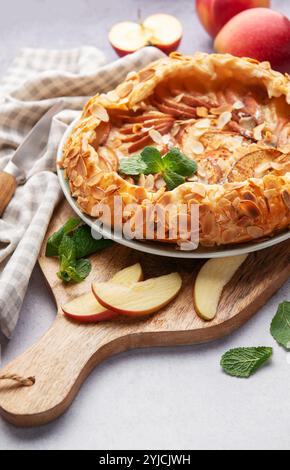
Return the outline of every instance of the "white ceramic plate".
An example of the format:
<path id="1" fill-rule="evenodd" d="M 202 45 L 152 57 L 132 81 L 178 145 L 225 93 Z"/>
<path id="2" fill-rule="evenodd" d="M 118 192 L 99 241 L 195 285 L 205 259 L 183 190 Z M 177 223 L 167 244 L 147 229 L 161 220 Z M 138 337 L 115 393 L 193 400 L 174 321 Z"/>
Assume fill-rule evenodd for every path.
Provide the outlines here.
<path id="1" fill-rule="evenodd" d="M 258 251 L 275 245 L 289 239 L 290 235 L 289 230 L 270 239 L 259 243 L 248 243 L 227 247 L 223 246 L 219 248 L 208 248 L 200 247 L 196 250 L 192 251 L 183 251 L 176 249 L 171 245 L 156 242 L 144 241 L 130 240 L 123 238 L 114 238 L 111 231 L 102 226 L 97 229 L 104 237 L 113 239 L 117 242 L 130 248 L 143 252 L 161 256 L 190 259 L 199 258 L 215 258 L 238 255 Z M 97 223 L 95 219 L 83 213 L 79 208 L 74 198 L 72 198 L 68 184 L 64 177 L 64 171 L 58 168 L 57 171 L 61 187 L 68 202 L 76 214 L 87 224 L 96 230 Z M 65 133 L 59 146 L 57 156 L 57 161 L 61 160 L 63 147 L 65 142 L 77 121 L 74 121 Z"/>

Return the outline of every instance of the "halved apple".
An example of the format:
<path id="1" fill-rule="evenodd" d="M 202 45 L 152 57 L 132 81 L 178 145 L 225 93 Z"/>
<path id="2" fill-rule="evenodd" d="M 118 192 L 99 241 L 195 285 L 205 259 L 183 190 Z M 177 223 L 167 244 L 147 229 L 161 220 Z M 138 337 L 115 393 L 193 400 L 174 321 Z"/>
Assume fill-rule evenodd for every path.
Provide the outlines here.
<path id="1" fill-rule="evenodd" d="M 171 274 L 149 279 L 145 281 L 132 284 L 131 286 L 126 286 L 110 282 L 104 283 L 98 283 L 93 286 L 93 291 L 98 301 L 106 308 L 120 314 L 135 317 L 146 315 L 153 313 L 165 306 L 176 297 L 182 286 L 182 279 L 178 273 Z"/>
<path id="2" fill-rule="evenodd" d="M 79 322 L 94 323 L 111 319 L 117 316 L 117 314 L 103 307 L 96 299 L 96 298 L 92 292 L 89 292 L 74 299 L 62 307 L 64 314 L 68 317 Z M 110 281 L 112 283 L 116 283 L 120 285 L 130 286 L 130 285 L 143 279 L 143 274 L 141 265 L 139 263 L 121 270 L 114 275 Z"/>
<path id="3" fill-rule="evenodd" d="M 117 53 L 121 57 L 134 52 L 143 47 L 150 45 L 157 47 L 167 54 L 177 49 L 180 43 L 183 33 L 182 25 L 174 16 L 166 14 L 156 14 L 150 16 L 141 24 L 130 22 L 121 22 L 113 26 L 109 33 L 109 39 L 113 47 Z"/>
<path id="4" fill-rule="evenodd" d="M 219 302 L 224 286 L 228 283 L 247 257 L 247 254 L 238 256 L 214 259 L 209 260 L 203 265 L 196 278 L 194 286 L 194 304 L 198 315 L 203 319 L 209 321 L 213 320 L 216 316 Z"/>
<path id="5" fill-rule="evenodd" d="M 144 21 L 143 26 L 149 31 L 151 31 L 150 44 L 155 46 L 167 54 L 176 50 L 180 44 L 183 34 L 183 29 L 181 24 L 179 20 L 175 17 L 171 15 L 165 14 L 156 14 L 150 16 Z"/>

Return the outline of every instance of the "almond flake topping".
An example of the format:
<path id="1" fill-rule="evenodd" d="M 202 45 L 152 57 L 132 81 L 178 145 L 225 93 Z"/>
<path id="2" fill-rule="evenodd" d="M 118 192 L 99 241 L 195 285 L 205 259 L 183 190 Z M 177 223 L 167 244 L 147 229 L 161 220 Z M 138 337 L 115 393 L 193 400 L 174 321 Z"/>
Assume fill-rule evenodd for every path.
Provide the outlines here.
<path id="1" fill-rule="evenodd" d="M 139 73 L 139 77 L 141 81 L 146 81 L 154 77 L 155 75 L 155 70 L 153 69 L 146 69 L 140 72 Z"/>
<path id="2" fill-rule="evenodd" d="M 201 106 L 196 108 L 196 112 L 198 117 L 203 117 L 203 118 L 208 116 L 208 111 L 206 107 Z"/>
<path id="3" fill-rule="evenodd" d="M 135 80 L 139 78 L 139 74 L 135 71 L 130 71 L 127 75 L 126 80 Z"/>
<path id="4" fill-rule="evenodd" d="M 79 187 L 83 184 L 83 177 L 80 175 L 78 175 L 74 180 L 73 182 L 74 186 L 78 188 Z"/>
<path id="5" fill-rule="evenodd" d="M 206 191 L 204 185 L 200 183 L 193 183 L 192 182 L 191 187 L 192 192 L 193 192 L 201 196 L 201 197 L 205 197 L 206 195 Z"/>
<path id="6" fill-rule="evenodd" d="M 250 226 L 248 227 L 247 228 L 247 232 L 251 238 L 259 238 L 263 236 L 264 234 L 264 230 L 257 226 Z"/>
<path id="7" fill-rule="evenodd" d="M 245 107 L 244 103 L 240 100 L 239 100 L 235 102 L 232 107 L 233 110 L 240 110 L 244 108 Z"/>
<path id="8" fill-rule="evenodd" d="M 263 137 L 262 132 L 263 131 L 265 127 L 265 123 L 261 124 L 255 127 L 253 131 L 253 135 L 255 139 L 255 140 L 259 141 L 262 140 Z"/>
<path id="9" fill-rule="evenodd" d="M 203 145 L 200 141 L 196 140 L 192 140 L 191 148 L 194 154 L 199 155 L 203 153 L 204 153 L 205 149 Z"/>
<path id="10" fill-rule="evenodd" d="M 128 81 L 130 82 L 125 82 L 118 86 L 116 90 L 117 93 L 121 99 L 127 97 L 132 91 L 134 87 L 134 85 L 132 81 Z"/>
<path id="11" fill-rule="evenodd" d="M 154 185 L 154 177 L 152 174 L 147 176 L 146 175 L 144 187 L 148 190 L 149 190 L 149 191 L 153 189 Z"/>
<path id="12" fill-rule="evenodd" d="M 220 129 L 222 129 L 231 121 L 232 117 L 232 113 L 228 111 L 227 111 L 223 113 L 219 116 L 217 123 L 217 127 Z"/>
<path id="13" fill-rule="evenodd" d="M 178 103 L 181 102 L 184 96 L 184 93 L 183 93 L 179 94 L 179 95 L 175 97 L 175 101 Z"/>
<path id="14" fill-rule="evenodd" d="M 106 122 L 110 121 L 109 120 L 109 116 L 106 109 L 102 106 L 103 105 L 98 104 L 97 105 L 93 107 L 92 111 L 94 115 L 98 117 L 101 121 Z"/>
<path id="15" fill-rule="evenodd" d="M 252 130 L 255 128 L 256 122 L 255 118 L 252 116 L 248 116 L 250 117 L 241 117 L 241 118 L 239 122 L 242 127 L 246 129 L 251 131 Z"/>
<path id="16" fill-rule="evenodd" d="M 290 193 L 285 189 L 282 193 L 282 197 L 284 202 L 290 211 Z"/>
<path id="17" fill-rule="evenodd" d="M 214 115 L 220 115 L 225 112 L 231 112 L 233 108 L 232 107 L 230 104 L 224 104 L 216 108 L 212 108 L 210 109 L 210 113 Z"/>
<path id="18" fill-rule="evenodd" d="M 110 185 L 105 191 L 106 195 L 110 195 L 117 191 L 119 188 L 120 187 L 114 184 Z"/>
<path id="19" fill-rule="evenodd" d="M 198 121 L 197 121 L 195 125 L 195 128 L 202 129 L 206 129 L 210 127 L 211 127 L 211 123 L 210 119 L 202 119 Z"/>
<path id="20" fill-rule="evenodd" d="M 155 182 L 155 186 L 157 190 L 158 190 L 166 186 L 166 183 L 162 177 L 159 177 Z"/>
<path id="21" fill-rule="evenodd" d="M 114 102 L 118 102 L 120 98 L 119 94 L 115 91 L 114 90 L 109 92 L 105 96 L 109 101 Z"/>
<path id="22" fill-rule="evenodd" d="M 163 145 L 164 142 L 163 141 L 162 135 L 156 130 L 155 129 L 151 129 L 150 131 L 149 129 L 149 135 L 151 138 L 156 144 Z"/>
<path id="23" fill-rule="evenodd" d="M 180 126 L 177 124 L 173 126 L 171 133 L 174 138 L 177 134 L 178 134 L 180 130 Z"/>
<path id="24" fill-rule="evenodd" d="M 103 176 L 103 172 L 100 172 L 90 178 L 87 182 L 88 186 L 91 187 L 97 185 L 98 185 L 98 184 L 102 178 Z"/>

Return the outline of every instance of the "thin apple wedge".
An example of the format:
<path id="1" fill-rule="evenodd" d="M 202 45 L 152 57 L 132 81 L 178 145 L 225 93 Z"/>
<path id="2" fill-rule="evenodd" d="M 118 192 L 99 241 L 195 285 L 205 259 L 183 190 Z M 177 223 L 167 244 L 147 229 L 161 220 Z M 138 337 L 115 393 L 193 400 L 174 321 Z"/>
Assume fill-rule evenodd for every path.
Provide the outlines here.
<path id="1" fill-rule="evenodd" d="M 71 319 L 81 322 L 92 323 L 109 320 L 117 316 L 117 314 L 103 307 L 96 299 L 96 298 L 92 292 L 89 292 L 74 299 L 62 307 L 64 314 Z M 128 286 L 143 279 L 143 274 L 141 265 L 138 263 L 135 265 L 125 268 L 118 272 L 111 278 L 110 282 Z"/>
<path id="2" fill-rule="evenodd" d="M 194 304 L 198 315 L 203 319 L 209 321 L 213 320 L 216 316 L 219 302 L 223 289 L 228 283 L 247 257 L 247 255 L 240 255 L 240 256 L 212 259 L 205 263 L 197 275 L 194 286 Z"/>
<path id="3" fill-rule="evenodd" d="M 125 268 L 119 271 L 111 278 L 110 282 L 127 286 L 129 286 L 132 284 L 143 280 L 143 272 L 140 263 L 137 263 L 133 265 Z"/>
<path id="4" fill-rule="evenodd" d="M 110 282 L 104 283 L 98 283 L 93 286 L 93 291 L 99 303 L 106 308 L 119 314 L 134 317 L 144 316 L 155 312 L 165 306 L 176 297 L 180 290 L 182 285 L 182 279 L 178 273 L 171 274 L 149 279 L 145 281 L 132 284 L 131 286 L 126 286 Z"/>
<path id="5" fill-rule="evenodd" d="M 68 318 L 84 323 L 94 323 L 109 320 L 117 316 L 117 314 L 103 307 L 96 299 L 92 292 L 85 294 L 80 296 L 72 300 L 62 307 L 63 312 Z"/>

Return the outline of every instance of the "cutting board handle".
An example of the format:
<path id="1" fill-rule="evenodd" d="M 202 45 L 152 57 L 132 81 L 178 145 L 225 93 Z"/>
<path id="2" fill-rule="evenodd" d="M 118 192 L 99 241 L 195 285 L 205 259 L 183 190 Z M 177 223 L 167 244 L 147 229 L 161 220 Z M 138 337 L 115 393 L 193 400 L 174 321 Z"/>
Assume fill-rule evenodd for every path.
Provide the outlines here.
<path id="1" fill-rule="evenodd" d="M 46 334 L 31 348 L 9 364 L 0 372 L 0 376 L 7 374 L 7 380 L 0 380 L 0 412 L 6 420 L 17 426 L 38 426 L 51 421 L 64 412 L 71 403 L 78 391 L 81 385 L 94 367 L 105 358 L 113 354 L 128 349 L 128 342 L 126 345 L 119 334 L 109 322 L 100 324 L 97 338 L 95 333 L 96 325 L 83 325 L 72 322 L 62 315 L 58 314 L 53 324 Z M 19 383 L 20 378 L 25 379 L 26 383 Z M 27 380 L 35 380 L 34 384 L 28 383 Z M 19 380 L 10 380 L 15 375 Z M 92 334 L 92 326 L 95 334 Z"/>
<path id="2" fill-rule="evenodd" d="M 13 196 L 15 192 L 17 184 L 14 176 L 9 174 L 5 172 L 0 172 L 0 217 L 1 217 L 6 208 Z"/>

